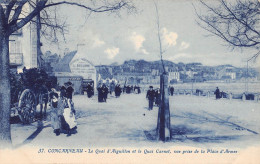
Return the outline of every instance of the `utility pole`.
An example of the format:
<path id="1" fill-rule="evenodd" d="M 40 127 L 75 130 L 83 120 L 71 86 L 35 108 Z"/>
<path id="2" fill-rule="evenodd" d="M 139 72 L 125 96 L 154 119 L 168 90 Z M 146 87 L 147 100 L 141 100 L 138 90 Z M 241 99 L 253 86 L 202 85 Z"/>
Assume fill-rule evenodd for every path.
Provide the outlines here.
<path id="1" fill-rule="evenodd" d="M 248 90 L 248 78 L 249 70 L 248 66 L 249 68 L 248 63 L 250 60 L 246 60 L 247 64 L 246 68 L 247 70 L 246 69 L 245 82 L 245 91 L 247 94 Z"/>
<path id="2" fill-rule="evenodd" d="M 248 92 L 248 78 L 249 72 L 248 71 L 249 67 L 248 69 L 248 64 L 249 60 L 247 60 L 247 68 L 246 81 L 246 92 Z"/>
<path id="3" fill-rule="evenodd" d="M 166 73 L 165 65 L 163 59 L 163 53 L 167 50 L 163 50 L 162 48 L 162 44 L 161 40 L 159 16 L 157 4 L 154 1 L 157 17 L 157 33 L 159 44 L 159 50 L 160 56 L 163 72 L 160 77 L 160 98 L 161 100 L 158 112 L 157 127 L 156 133 L 157 139 L 165 142 L 171 140 L 172 137 L 171 132 L 171 128 L 170 113 L 169 104 L 168 85 L 168 77 L 169 75 L 167 71 Z"/>

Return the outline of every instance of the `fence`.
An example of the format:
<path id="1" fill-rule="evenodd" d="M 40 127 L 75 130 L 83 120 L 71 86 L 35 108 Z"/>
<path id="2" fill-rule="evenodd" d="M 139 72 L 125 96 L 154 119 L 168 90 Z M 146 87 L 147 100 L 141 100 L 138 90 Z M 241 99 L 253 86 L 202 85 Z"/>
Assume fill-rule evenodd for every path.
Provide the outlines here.
<path id="1" fill-rule="evenodd" d="M 241 99 L 243 101 L 249 100 L 253 100 L 257 102 L 260 100 L 260 93 L 240 93 L 242 94 L 227 92 L 220 92 L 220 97 L 223 98 L 231 100 L 234 99 Z M 176 89 L 174 92 L 175 95 L 183 95 L 198 96 L 202 96 L 210 98 L 211 97 L 215 97 L 214 91 L 210 90 L 202 90 L 198 89 L 194 90 L 190 89 Z"/>

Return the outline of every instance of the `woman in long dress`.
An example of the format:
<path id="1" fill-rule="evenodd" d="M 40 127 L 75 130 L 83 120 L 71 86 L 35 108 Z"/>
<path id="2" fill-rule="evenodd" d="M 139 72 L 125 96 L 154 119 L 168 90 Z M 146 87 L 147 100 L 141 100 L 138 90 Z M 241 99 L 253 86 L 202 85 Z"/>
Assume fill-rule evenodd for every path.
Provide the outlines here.
<path id="1" fill-rule="evenodd" d="M 56 136 L 60 135 L 60 126 L 59 113 L 58 104 L 59 98 L 58 94 L 54 88 L 52 88 L 52 92 L 51 90 L 49 97 L 50 95 L 50 99 L 51 113 L 51 123 L 53 130 L 54 128 L 54 134 L 55 132 Z"/>
<path id="2" fill-rule="evenodd" d="M 65 125 L 65 130 L 67 130 L 67 136 L 70 136 L 73 130 L 74 132 L 77 128 L 77 123 L 75 117 L 75 112 L 74 105 L 71 99 L 65 99 L 65 102 L 66 104 L 63 110 L 63 116 L 64 120 L 63 124 Z"/>

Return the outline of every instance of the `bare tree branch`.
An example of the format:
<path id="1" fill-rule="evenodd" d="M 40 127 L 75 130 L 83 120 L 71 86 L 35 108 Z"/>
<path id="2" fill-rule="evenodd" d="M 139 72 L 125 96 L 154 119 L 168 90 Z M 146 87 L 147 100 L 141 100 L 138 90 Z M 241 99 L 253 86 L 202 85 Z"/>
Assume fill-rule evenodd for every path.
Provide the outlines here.
<path id="1" fill-rule="evenodd" d="M 156 11 L 156 17 L 157 29 L 157 33 L 159 44 L 159 48 L 160 58 L 162 65 L 163 69 L 163 73 L 164 73 L 166 72 L 163 59 L 163 53 L 166 52 L 162 50 L 161 33 L 160 35 L 160 20 L 159 18 L 158 7 L 157 5 L 154 0 L 154 3 Z"/>
<path id="2" fill-rule="evenodd" d="M 130 6 L 129 3 L 129 2 L 122 0 L 113 4 L 108 3 L 108 5 L 102 6 L 95 8 L 89 7 L 79 3 L 73 2 L 64 1 L 53 3 L 52 1 L 48 0 L 40 0 L 33 4 L 34 3 L 30 1 L 32 0 L 21 0 L 20 2 L 19 0 L 19 5 L 15 10 L 12 20 L 9 24 L 9 31 L 8 33 L 10 34 L 22 27 L 34 18 L 38 13 L 42 11 L 46 8 L 50 7 L 64 4 L 69 5 L 77 6 L 83 8 L 92 12 L 103 12 L 112 11 L 110 12 L 116 11 L 124 7 L 131 9 L 134 6 Z M 22 9 L 23 5 L 27 2 L 29 3 L 33 6 L 35 6 L 33 11 L 31 12 L 25 17 L 18 22 L 16 21 L 20 20 L 18 18 L 22 11 Z"/>
<path id="3" fill-rule="evenodd" d="M 84 8 L 85 9 L 89 10 L 93 12 L 104 12 L 108 11 L 117 10 L 127 5 L 127 3 L 123 1 L 120 2 L 115 4 L 116 5 L 107 6 L 103 6 L 96 8 L 95 9 L 81 4 L 73 2 L 61 1 L 63 2 L 52 3 L 45 6 L 45 7 L 49 7 L 59 5 L 65 4 L 70 5 L 72 5 Z"/>
<path id="4" fill-rule="evenodd" d="M 218 5 L 210 5 L 204 0 L 200 0 L 201 7 L 206 10 L 206 14 L 200 14 L 195 6 L 193 4 L 198 20 L 195 21 L 199 24 L 198 25 L 212 34 L 219 37 L 234 48 L 247 48 L 260 49 L 260 31 L 259 33 L 260 28 L 259 23 L 260 25 L 260 2 L 256 0 L 237 0 L 234 2 L 227 3 L 229 2 L 224 0 L 218 0 Z"/>
<path id="5" fill-rule="evenodd" d="M 28 2 L 28 0 L 22 0 L 20 1 L 19 1 L 15 4 L 19 5 L 17 6 L 11 19 L 9 25 L 16 24 L 17 21 L 22 11 L 22 9 L 24 5 L 24 4 Z"/>
<path id="6" fill-rule="evenodd" d="M 256 0 L 252 1 L 242 0 L 238 0 L 234 3 L 227 3 L 227 1 L 219 0 L 219 6 L 208 5 L 205 1 L 200 1 L 202 7 L 207 10 L 207 14 L 199 14 L 197 10 L 194 5 L 195 12 L 199 20 L 195 21 L 199 24 L 198 25 L 212 34 L 221 38 L 233 48 L 251 48 L 255 49 L 259 52 L 260 44 L 259 26 L 260 16 L 260 9 L 259 11 L 260 4 Z M 256 53 L 250 60 L 259 56 L 259 53 Z"/>
<path id="7" fill-rule="evenodd" d="M 35 8 L 29 15 L 18 22 L 14 24 L 10 24 L 9 27 L 9 31 L 8 33 L 9 35 L 14 32 L 21 28 L 26 24 L 32 20 L 45 6 L 48 0 L 42 0 L 38 1 L 36 6 Z M 21 12 L 20 10 L 18 11 L 16 12 L 18 12 L 22 13 Z M 22 0 L 25 1 L 27 0 Z M 14 18 L 13 20 L 15 20 Z"/>
<path id="8" fill-rule="evenodd" d="M 8 21 L 8 19 L 9 17 L 12 10 L 12 9 L 17 1 L 18 0 L 12 0 L 7 6 L 5 15 Z M 9 22 L 5 22 L 7 23 Z"/>

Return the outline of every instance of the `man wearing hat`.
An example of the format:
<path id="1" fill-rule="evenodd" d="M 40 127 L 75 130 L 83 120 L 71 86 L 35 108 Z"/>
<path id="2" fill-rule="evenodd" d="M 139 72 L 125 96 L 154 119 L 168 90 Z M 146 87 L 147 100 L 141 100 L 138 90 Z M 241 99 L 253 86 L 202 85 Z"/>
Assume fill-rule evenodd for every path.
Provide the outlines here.
<path id="1" fill-rule="evenodd" d="M 74 90 L 72 86 L 72 83 L 70 82 L 66 83 L 68 84 L 68 86 L 66 90 L 66 96 L 67 98 L 72 100 L 72 97 Z"/>
<path id="2" fill-rule="evenodd" d="M 216 91 L 213 93 L 216 95 L 216 99 L 220 99 L 220 92 L 218 87 L 216 87 Z"/>
<path id="3" fill-rule="evenodd" d="M 153 89 L 153 86 L 150 86 L 148 91 L 147 92 L 146 98 L 148 99 L 149 103 L 149 108 L 147 109 L 152 110 L 153 109 L 153 105 L 155 93 Z"/>

